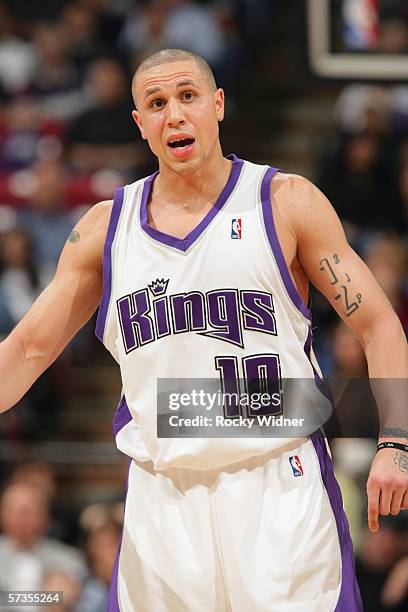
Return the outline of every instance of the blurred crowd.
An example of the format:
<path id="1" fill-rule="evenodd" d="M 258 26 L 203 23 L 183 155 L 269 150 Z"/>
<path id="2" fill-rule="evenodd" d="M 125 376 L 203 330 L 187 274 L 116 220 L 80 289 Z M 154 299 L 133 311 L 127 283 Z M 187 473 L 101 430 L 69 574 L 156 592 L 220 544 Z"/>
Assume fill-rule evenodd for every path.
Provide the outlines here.
<path id="1" fill-rule="evenodd" d="M 333 130 L 327 138 L 319 140 L 315 177 L 316 182 L 332 203 L 342 221 L 348 240 L 369 267 L 391 303 L 408 335 L 408 86 L 404 84 L 385 85 L 360 83 L 351 83 L 342 88 L 333 109 Z M 342 386 L 336 406 L 340 424 L 343 417 L 348 426 L 339 433 L 347 437 L 335 438 L 331 444 L 338 478 L 340 482 L 356 553 L 357 574 L 365 609 L 369 612 L 401 612 L 408 609 L 408 511 L 382 519 L 380 533 L 372 534 L 366 527 L 366 500 L 365 485 L 376 445 L 375 439 L 379 425 L 368 385 L 359 385 L 357 391 L 353 389 L 354 379 L 368 378 L 366 358 L 358 340 L 318 293 L 313 292 L 313 307 L 315 330 L 315 347 L 324 373 L 336 380 L 337 386 Z M 408 49 L 408 14 L 405 19 L 387 25 L 397 28 L 400 34 L 400 46 L 387 51 L 401 53 Z"/>
<path id="2" fill-rule="evenodd" d="M 49 464 L 33 462 L 20 465 L 12 470 L 3 488 L 0 503 L 0 517 L 2 532 L 0 536 L 0 590 L 9 591 L 17 590 L 30 591 L 54 591 L 63 593 L 63 602 L 47 607 L 58 612 L 106 612 L 111 578 L 119 542 L 123 519 L 123 503 L 113 501 L 109 504 L 92 504 L 83 508 L 74 516 L 68 513 L 66 508 L 59 503 L 56 476 Z M 15 610 L 42 610 L 34 606 L 16 607 Z"/>
<path id="3" fill-rule="evenodd" d="M 131 118 L 130 77 L 141 59 L 148 53 L 167 46 L 191 49 L 206 58 L 227 93 L 229 108 L 239 108 L 239 81 L 256 62 L 274 3 L 264 0 L 48 0 L 36 4 L 20 0 L 0 0 L 0 338 L 10 332 L 52 277 L 65 240 L 77 219 L 96 201 L 111 198 L 114 188 L 150 173 L 156 165 Z M 334 109 L 332 134 L 318 147 L 315 180 L 331 201 L 343 222 L 349 241 L 366 262 L 384 290 L 408 332 L 408 86 L 353 84 L 341 90 Z M 58 612 L 101 612 L 106 609 L 107 591 L 120 535 L 124 507 L 113 500 L 68 512 L 59 501 L 60 485 L 50 464 L 34 463 L 20 465 L 2 475 L 0 558 L 0 589 L 64 590 L 65 600 Z M 357 434 L 367 438 L 334 439 L 333 452 L 356 548 L 358 574 L 367 612 L 401 612 L 408 609 L 408 526 L 406 516 L 384 518 L 380 534 L 371 534 L 365 527 L 365 480 L 375 450 L 376 420 L 362 422 L 358 403 L 346 400 Z M 319 294 L 313 293 L 315 348 L 324 373 L 345 380 L 367 377 L 367 365 L 360 343 Z M 42 377 L 16 409 L 0 419 L 0 434 L 3 439 L 31 440 L 55 434 L 61 405 L 60 376 L 51 370 Z M 399 23 L 398 53 L 408 47 L 408 19 Z M 92 329 L 86 329 L 77 339 L 80 355 L 89 353 Z"/>

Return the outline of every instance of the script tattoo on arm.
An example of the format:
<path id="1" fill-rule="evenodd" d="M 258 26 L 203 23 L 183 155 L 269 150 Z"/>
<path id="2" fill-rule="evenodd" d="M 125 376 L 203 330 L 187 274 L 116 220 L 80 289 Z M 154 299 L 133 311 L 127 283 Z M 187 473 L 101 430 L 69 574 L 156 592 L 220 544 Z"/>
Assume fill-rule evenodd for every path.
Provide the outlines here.
<path id="1" fill-rule="evenodd" d="M 394 458 L 394 463 L 398 466 L 400 470 L 408 476 L 408 453 L 407 453 L 403 451 L 396 451 Z"/>
<path id="2" fill-rule="evenodd" d="M 72 230 L 68 237 L 68 241 L 71 243 L 75 243 L 79 242 L 80 238 L 80 234 L 76 230 Z"/>
<path id="3" fill-rule="evenodd" d="M 331 262 L 327 257 L 320 261 L 320 270 L 329 274 L 330 283 L 333 287 L 335 292 L 332 297 L 336 300 L 340 300 L 344 308 L 346 316 L 349 316 L 358 309 L 362 301 L 362 296 L 360 292 L 350 297 L 350 291 L 348 285 L 351 281 L 351 279 L 348 273 L 336 270 L 335 267 L 340 263 L 340 259 L 337 254 L 333 254 Z"/>

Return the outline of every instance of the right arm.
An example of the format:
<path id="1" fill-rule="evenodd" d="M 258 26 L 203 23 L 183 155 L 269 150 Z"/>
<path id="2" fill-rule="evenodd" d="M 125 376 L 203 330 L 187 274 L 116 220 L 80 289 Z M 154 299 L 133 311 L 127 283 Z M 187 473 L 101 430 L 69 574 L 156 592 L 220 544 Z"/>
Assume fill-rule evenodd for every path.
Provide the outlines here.
<path id="1" fill-rule="evenodd" d="M 74 230 L 78 235 L 75 241 L 68 240 L 63 249 L 55 275 L 52 281 L 40 295 L 28 312 L 7 338 L 0 345 L 0 413 L 17 403 L 35 381 L 58 356 L 72 338 L 94 313 L 99 304 L 102 288 L 102 263 L 103 251 L 112 204 L 112 202 L 101 202 L 93 207 L 78 223 Z"/>

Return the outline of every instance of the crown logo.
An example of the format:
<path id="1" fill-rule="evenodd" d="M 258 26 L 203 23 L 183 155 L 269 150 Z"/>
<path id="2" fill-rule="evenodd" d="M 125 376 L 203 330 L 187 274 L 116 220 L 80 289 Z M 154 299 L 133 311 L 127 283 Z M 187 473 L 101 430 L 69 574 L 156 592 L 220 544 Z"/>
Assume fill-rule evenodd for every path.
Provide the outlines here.
<path id="1" fill-rule="evenodd" d="M 155 281 L 151 282 L 148 286 L 151 292 L 154 296 L 158 296 L 162 295 L 166 293 L 169 280 L 168 278 L 166 281 L 163 279 L 156 279 Z"/>

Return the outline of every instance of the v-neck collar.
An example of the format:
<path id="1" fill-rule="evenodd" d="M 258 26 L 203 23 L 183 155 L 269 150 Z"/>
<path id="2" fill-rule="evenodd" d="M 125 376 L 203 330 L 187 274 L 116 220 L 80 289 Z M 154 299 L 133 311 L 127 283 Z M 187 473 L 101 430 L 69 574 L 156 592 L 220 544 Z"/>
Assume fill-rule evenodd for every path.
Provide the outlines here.
<path id="1" fill-rule="evenodd" d="M 184 238 L 179 238 L 168 234 L 153 227 L 148 224 L 148 208 L 154 180 L 159 173 L 158 171 L 147 178 L 144 184 L 140 207 L 140 222 L 142 230 L 146 232 L 150 237 L 163 244 L 177 249 L 185 253 L 205 230 L 223 207 L 233 191 L 238 181 L 244 162 L 233 154 L 226 157 L 234 162 L 227 182 L 222 192 L 212 207 L 196 227 Z"/>

